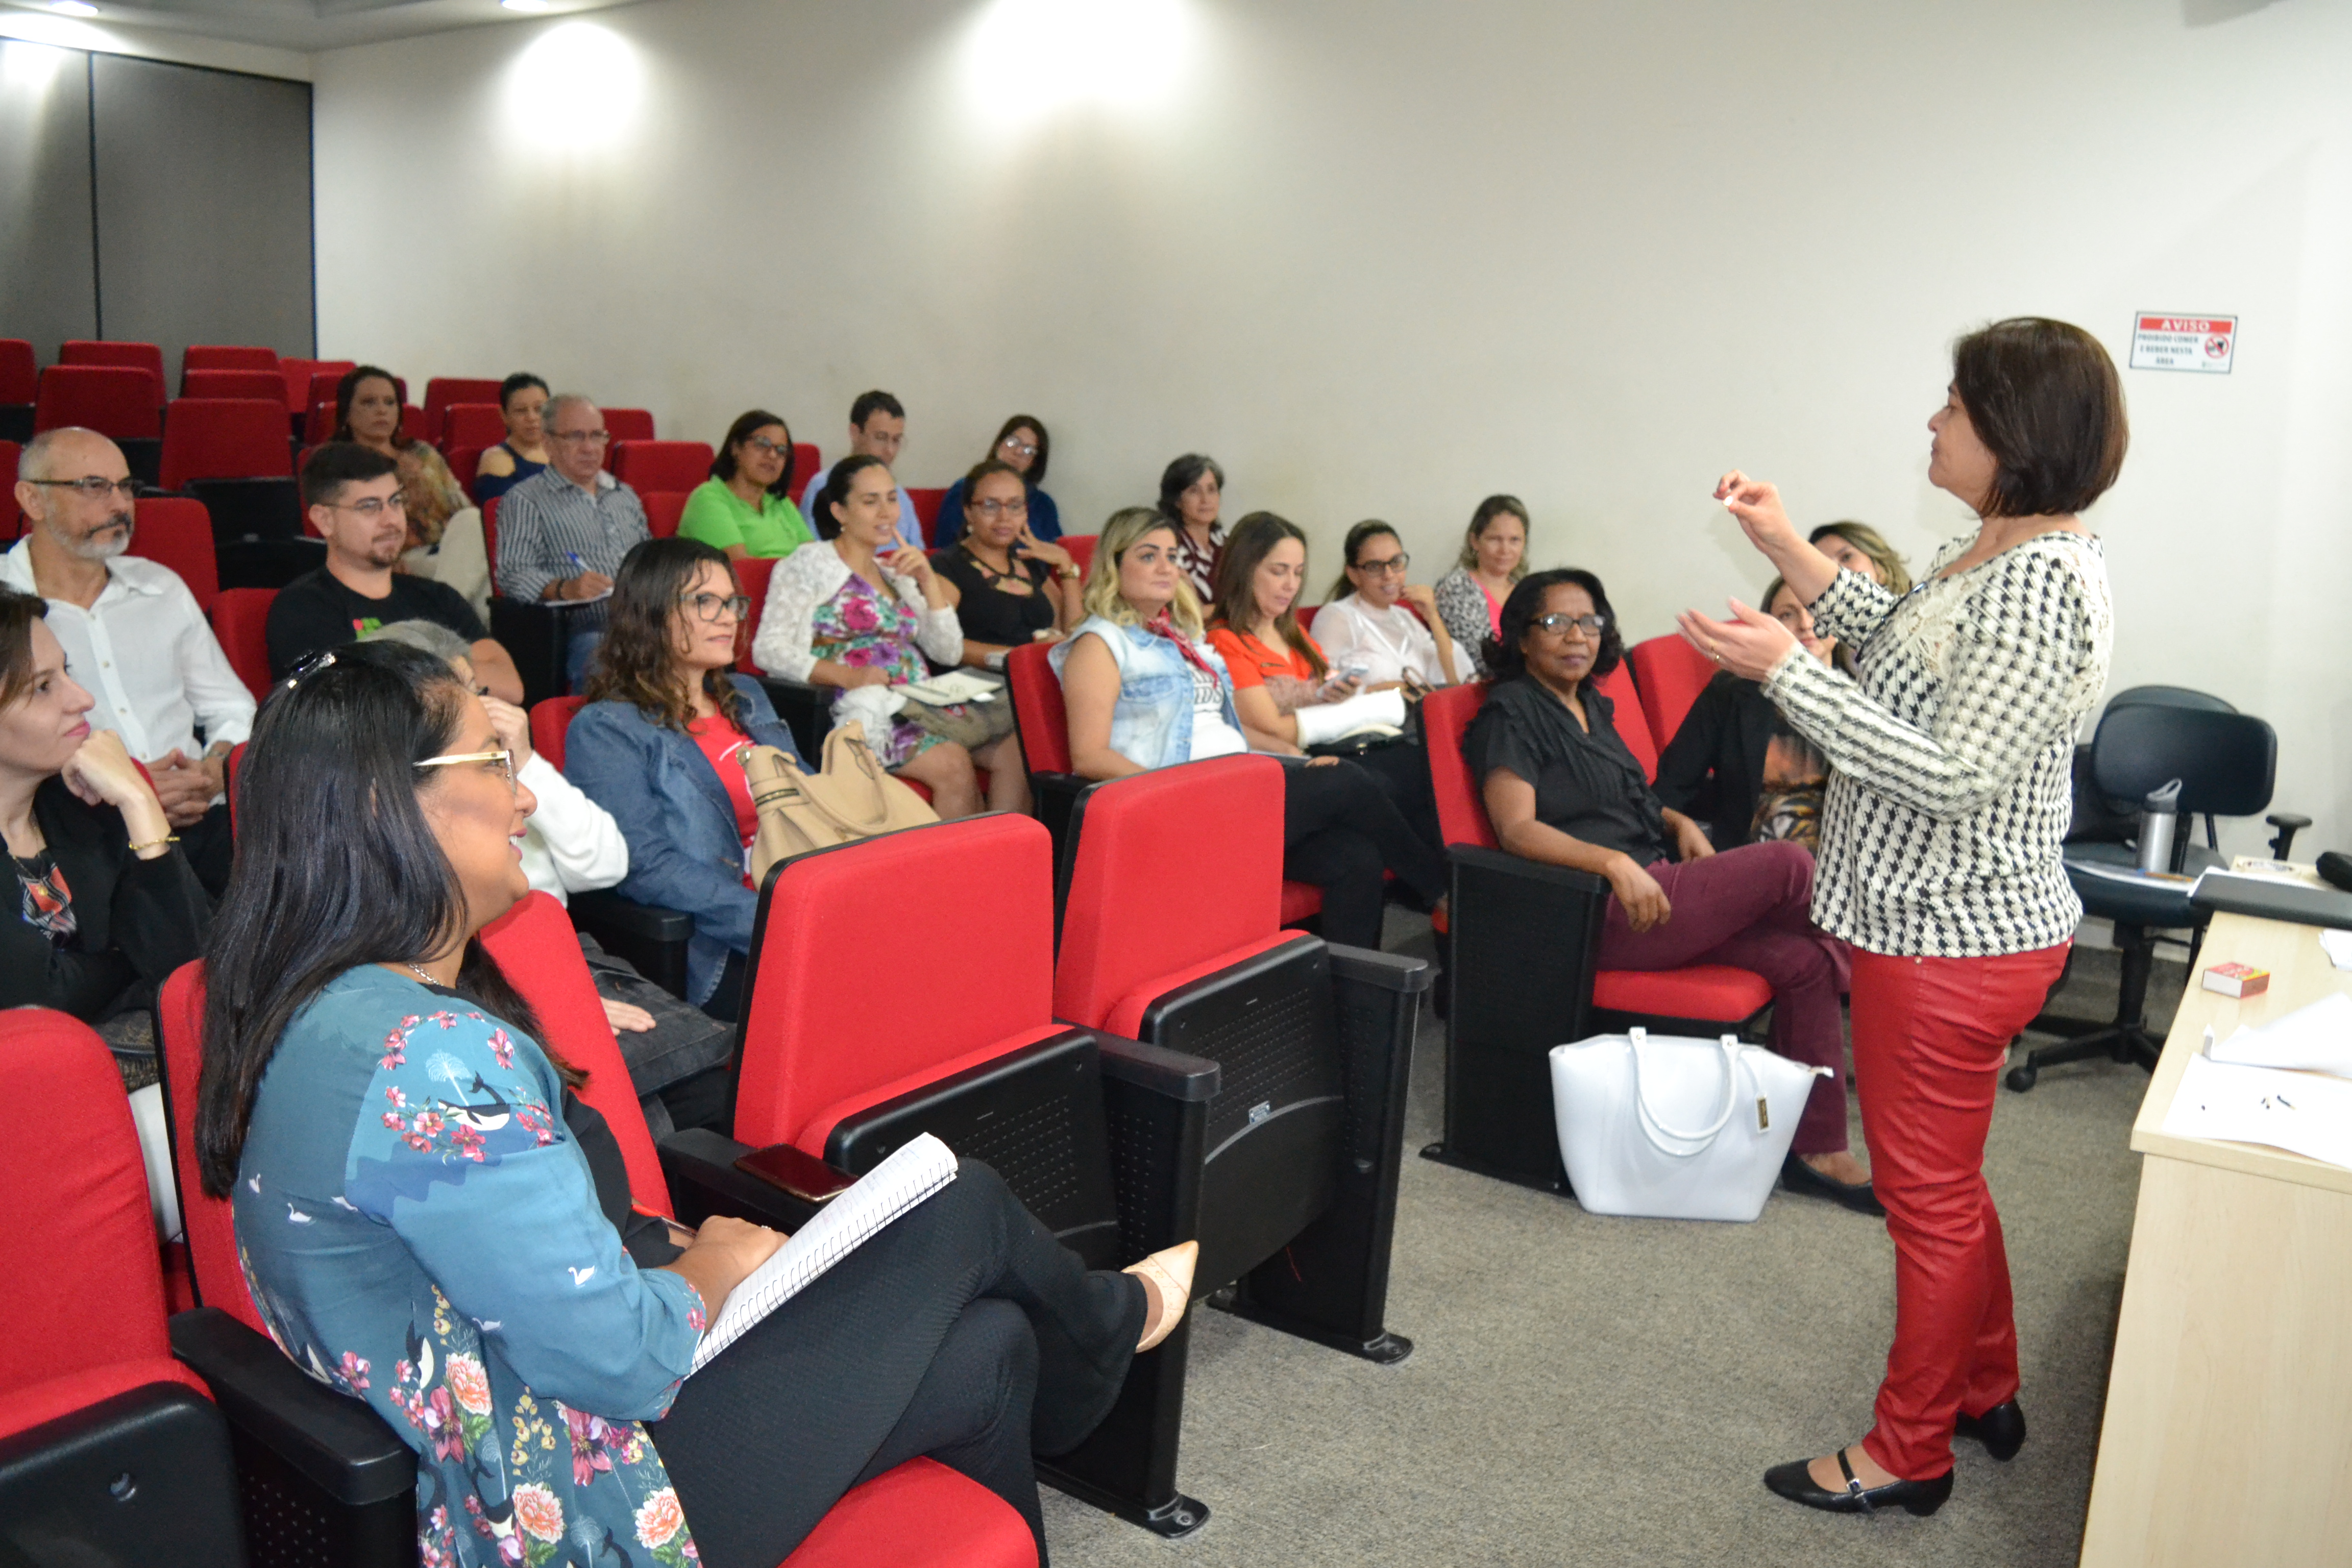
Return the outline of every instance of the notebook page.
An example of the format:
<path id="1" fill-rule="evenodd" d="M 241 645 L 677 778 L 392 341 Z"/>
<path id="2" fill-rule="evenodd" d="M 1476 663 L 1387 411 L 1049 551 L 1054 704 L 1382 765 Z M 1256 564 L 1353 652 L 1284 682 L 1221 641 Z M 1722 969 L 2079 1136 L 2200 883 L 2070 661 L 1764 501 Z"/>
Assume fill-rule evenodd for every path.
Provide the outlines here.
<path id="1" fill-rule="evenodd" d="M 697 1349 L 691 1371 L 698 1372 L 740 1336 L 886 1226 L 956 1178 L 956 1158 L 942 1142 L 924 1132 L 895 1151 L 877 1166 L 824 1205 L 814 1217 L 730 1293 L 717 1320 L 709 1325 Z"/>

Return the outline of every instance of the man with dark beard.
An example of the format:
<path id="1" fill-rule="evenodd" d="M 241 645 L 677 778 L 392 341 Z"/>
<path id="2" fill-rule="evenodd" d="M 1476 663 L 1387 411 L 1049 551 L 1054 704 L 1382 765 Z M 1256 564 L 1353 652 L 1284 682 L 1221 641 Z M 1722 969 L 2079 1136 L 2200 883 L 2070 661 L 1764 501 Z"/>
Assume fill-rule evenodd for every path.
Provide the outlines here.
<path id="1" fill-rule="evenodd" d="M 514 704 L 523 701 L 522 684 L 509 654 L 486 630 L 469 605 L 455 589 L 431 580 L 394 572 L 408 541 L 404 501 L 396 463 L 377 450 L 354 443 L 337 442 L 318 448 L 304 466 L 301 481 L 309 521 L 328 545 L 327 563 L 289 584 L 273 601 L 265 630 L 273 674 L 281 679 L 306 658 L 350 642 L 383 625 L 419 619 L 445 626 L 467 640 L 476 678 L 483 692 Z"/>
<path id="2" fill-rule="evenodd" d="M 68 676 L 96 700 L 87 719 L 94 728 L 119 732 L 130 755 L 143 763 L 173 829 L 203 884 L 216 894 L 226 879 L 230 838 L 223 794 L 226 754 L 251 729 L 256 703 L 229 664 L 192 594 L 175 573 L 158 563 L 127 554 L 136 532 L 129 468 L 114 442 L 90 430 L 68 426 L 38 435 L 21 455 L 15 494 L 26 520 L 26 534 L 0 562 L 0 583 L 47 599 L 47 622 L 65 651 Z"/>

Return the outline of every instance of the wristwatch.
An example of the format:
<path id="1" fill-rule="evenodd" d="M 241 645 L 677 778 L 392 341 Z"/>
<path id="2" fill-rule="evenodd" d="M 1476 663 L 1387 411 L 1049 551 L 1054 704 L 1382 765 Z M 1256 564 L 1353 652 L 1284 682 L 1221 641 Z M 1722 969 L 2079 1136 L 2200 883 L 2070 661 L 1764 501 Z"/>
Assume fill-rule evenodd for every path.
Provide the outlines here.
<path id="1" fill-rule="evenodd" d="M 1074 563 L 1055 567 L 1056 575 L 1065 580 L 1076 580 L 1083 574 Z"/>

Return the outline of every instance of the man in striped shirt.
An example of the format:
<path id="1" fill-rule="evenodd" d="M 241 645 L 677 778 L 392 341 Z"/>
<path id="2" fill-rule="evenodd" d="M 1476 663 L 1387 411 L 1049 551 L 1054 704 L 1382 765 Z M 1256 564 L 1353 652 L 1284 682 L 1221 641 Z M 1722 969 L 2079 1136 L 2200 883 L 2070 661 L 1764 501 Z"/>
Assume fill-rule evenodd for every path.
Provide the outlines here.
<path id="1" fill-rule="evenodd" d="M 636 493 L 602 468 L 609 438 L 598 406 L 583 395 L 564 393 L 548 402 L 543 417 L 551 463 L 546 469 L 512 488 L 501 498 L 497 519 L 499 589 L 509 598 L 574 604 L 567 615 L 566 676 L 571 690 L 583 688 L 587 665 L 606 627 L 606 599 L 622 558 L 631 547 L 650 536 L 646 513 Z"/>

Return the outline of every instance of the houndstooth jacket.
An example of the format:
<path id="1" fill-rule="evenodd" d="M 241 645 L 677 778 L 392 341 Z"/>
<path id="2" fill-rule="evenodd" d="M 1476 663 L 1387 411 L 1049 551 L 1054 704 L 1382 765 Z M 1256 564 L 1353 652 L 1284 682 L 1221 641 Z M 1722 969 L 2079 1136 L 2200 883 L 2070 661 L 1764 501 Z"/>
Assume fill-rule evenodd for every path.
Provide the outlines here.
<path id="1" fill-rule="evenodd" d="M 1858 681 L 1792 649 L 1770 672 L 1765 689 L 1795 728 L 1820 747 L 1831 764 L 1812 913 L 1818 925 L 1869 952 L 1893 955 L 1982 957 L 2032 951 L 2069 939 L 2083 915 L 2060 855 L 2071 812 L 2071 761 L 2078 731 L 2106 682 L 2114 613 L 2101 548 L 2092 536 L 2062 531 L 2039 535 L 1948 580 L 1936 574 L 1972 542 L 1956 539 L 1939 551 L 1925 580 L 1900 599 L 1858 573 L 1844 570 L 1811 606 L 1816 625 L 1857 653 Z"/>

